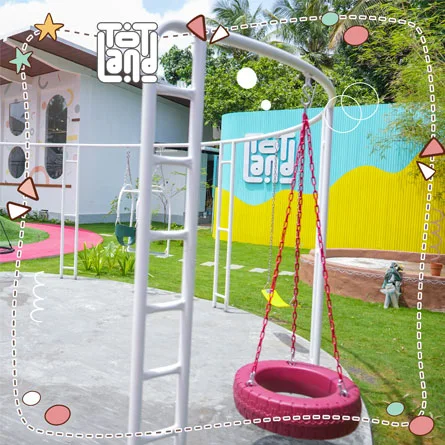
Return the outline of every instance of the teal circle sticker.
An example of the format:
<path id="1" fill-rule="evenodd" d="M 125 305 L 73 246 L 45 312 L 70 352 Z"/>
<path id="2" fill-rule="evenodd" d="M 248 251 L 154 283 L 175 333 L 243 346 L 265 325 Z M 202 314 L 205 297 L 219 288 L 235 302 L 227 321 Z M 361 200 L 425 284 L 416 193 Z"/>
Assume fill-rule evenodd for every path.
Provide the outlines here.
<path id="1" fill-rule="evenodd" d="M 398 402 L 394 402 L 390 404 L 389 404 L 387 408 L 387 413 L 392 416 L 397 416 L 403 413 L 404 409 L 404 405 L 402 403 Z"/>
<path id="2" fill-rule="evenodd" d="M 329 26 L 335 25 L 339 20 L 339 16 L 337 13 L 333 12 L 328 12 L 323 15 L 321 20 L 324 25 Z"/>

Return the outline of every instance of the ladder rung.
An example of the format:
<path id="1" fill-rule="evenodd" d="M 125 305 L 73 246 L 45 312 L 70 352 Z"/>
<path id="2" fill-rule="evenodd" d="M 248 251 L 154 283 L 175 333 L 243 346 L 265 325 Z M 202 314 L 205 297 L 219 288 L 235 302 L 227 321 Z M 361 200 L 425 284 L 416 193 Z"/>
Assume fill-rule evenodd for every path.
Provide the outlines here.
<path id="1" fill-rule="evenodd" d="M 221 298 L 225 300 L 226 298 L 226 296 L 222 294 L 216 293 L 215 294 L 216 297 Z"/>
<path id="2" fill-rule="evenodd" d="M 66 219 L 66 217 L 74 217 L 77 215 L 73 214 L 65 214 L 63 215 Z"/>
<path id="3" fill-rule="evenodd" d="M 65 163 L 78 163 L 78 161 L 76 160 L 66 160 Z"/>
<path id="4" fill-rule="evenodd" d="M 63 269 L 72 270 L 76 269 L 72 266 L 63 266 Z"/>
<path id="5" fill-rule="evenodd" d="M 174 434 L 178 434 L 174 431 L 179 428 L 175 425 L 172 425 L 172 426 L 165 428 L 161 430 L 157 430 L 151 431 L 152 434 L 148 436 L 144 436 L 143 441 L 145 441 L 140 443 L 149 443 L 153 442 L 157 440 L 163 439 L 167 436 L 173 435 Z"/>
<path id="6" fill-rule="evenodd" d="M 152 241 L 165 240 L 184 240 L 187 238 L 188 234 L 188 230 L 150 230 L 150 238 Z"/>
<path id="7" fill-rule="evenodd" d="M 224 228 L 218 227 L 217 229 L 218 231 L 227 232 L 229 231 L 228 228 Z"/>
<path id="8" fill-rule="evenodd" d="M 194 89 L 190 89 L 180 88 L 175 86 L 162 84 L 157 84 L 157 91 L 159 94 L 163 94 L 169 96 L 177 97 L 192 100 L 195 94 L 195 90 Z"/>
<path id="9" fill-rule="evenodd" d="M 177 301 L 172 301 L 161 303 L 156 303 L 147 305 L 146 310 L 147 308 L 147 314 L 159 312 L 169 311 L 176 310 L 182 310 L 184 307 L 184 302 L 183 300 L 179 300 Z"/>
<path id="10" fill-rule="evenodd" d="M 178 166 L 182 166 L 188 168 L 190 168 L 192 164 L 192 158 L 189 156 L 184 157 L 184 156 L 179 157 L 173 156 L 164 156 L 154 155 L 154 163 L 156 164 L 160 164 Z"/>
<path id="11" fill-rule="evenodd" d="M 148 380 L 151 379 L 165 376 L 173 374 L 177 374 L 181 372 L 181 367 L 179 363 L 175 364 L 151 369 L 144 372 L 144 380 Z"/>
<path id="12" fill-rule="evenodd" d="M 219 163 L 222 165 L 229 164 L 233 164 L 232 160 L 224 160 Z"/>

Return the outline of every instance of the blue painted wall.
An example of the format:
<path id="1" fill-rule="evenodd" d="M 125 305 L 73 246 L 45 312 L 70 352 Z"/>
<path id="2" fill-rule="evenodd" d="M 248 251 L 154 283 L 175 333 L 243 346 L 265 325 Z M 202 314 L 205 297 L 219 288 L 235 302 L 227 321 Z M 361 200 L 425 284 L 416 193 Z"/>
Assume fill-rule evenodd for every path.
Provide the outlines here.
<path id="1" fill-rule="evenodd" d="M 370 136 L 380 134 L 388 138 L 392 138 L 385 130 L 398 113 L 397 107 L 385 104 L 377 107 L 373 105 L 361 106 L 362 119 L 360 123 L 360 107 L 348 106 L 342 110 L 341 106 L 336 106 L 334 114 L 334 129 L 345 134 L 333 133 L 332 155 L 330 173 L 330 185 L 335 184 L 343 175 L 360 166 L 373 166 L 386 172 L 393 173 L 401 172 L 412 160 L 415 148 L 395 139 L 391 143 L 391 149 L 387 151 L 384 160 L 378 152 L 372 152 L 374 142 Z M 245 137 L 254 134 L 263 134 L 294 126 L 301 122 L 302 109 L 232 113 L 222 116 L 222 140 Z M 245 167 L 245 150 L 255 151 L 258 147 L 245 147 L 245 144 L 237 144 L 236 151 L 236 169 L 235 196 L 246 203 L 252 205 L 257 205 L 270 199 L 272 191 L 272 182 L 267 183 L 266 175 L 260 175 L 264 180 L 260 183 L 247 183 L 243 178 L 243 171 Z M 311 126 L 314 152 L 315 171 L 318 179 L 319 159 L 320 155 L 321 121 Z M 280 154 L 292 144 L 298 145 L 299 134 L 279 145 Z M 305 193 L 310 192 L 312 188 L 309 174 L 308 163 L 306 163 L 305 180 Z M 223 190 L 229 190 L 229 181 L 228 168 L 224 167 L 223 174 Z M 289 188 L 288 184 L 276 183 L 276 192 Z M 313 117 L 320 112 L 321 108 L 315 108 L 308 111 L 309 118 Z M 223 159 L 228 159 L 231 145 L 227 144 L 224 149 Z M 419 152 L 423 147 L 417 147 Z M 286 162 L 284 158 L 280 163 Z"/>

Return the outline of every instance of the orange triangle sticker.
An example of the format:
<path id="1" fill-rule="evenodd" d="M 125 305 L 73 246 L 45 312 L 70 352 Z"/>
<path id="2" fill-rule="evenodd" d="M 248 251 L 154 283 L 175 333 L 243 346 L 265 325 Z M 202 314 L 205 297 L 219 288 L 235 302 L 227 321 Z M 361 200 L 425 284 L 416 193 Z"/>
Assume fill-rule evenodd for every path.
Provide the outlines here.
<path id="1" fill-rule="evenodd" d="M 445 154 L 445 149 L 443 145 L 434 137 L 425 145 L 425 146 L 419 155 L 421 157 L 441 156 Z"/>
<path id="2" fill-rule="evenodd" d="M 36 187 L 32 178 L 28 177 L 21 183 L 17 190 L 24 195 L 34 200 L 39 200 L 39 196 Z"/>
<path id="3" fill-rule="evenodd" d="M 190 32 L 196 36 L 200 39 L 204 41 L 206 41 L 207 37 L 207 33 L 206 28 L 205 19 L 204 15 L 198 15 L 189 22 L 186 25 Z"/>

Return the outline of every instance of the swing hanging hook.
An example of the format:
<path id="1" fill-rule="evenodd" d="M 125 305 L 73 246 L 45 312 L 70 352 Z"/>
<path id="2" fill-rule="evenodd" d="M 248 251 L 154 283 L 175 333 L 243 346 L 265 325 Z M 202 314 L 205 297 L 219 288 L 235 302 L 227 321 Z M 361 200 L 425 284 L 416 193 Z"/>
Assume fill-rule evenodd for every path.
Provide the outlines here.
<path id="1" fill-rule="evenodd" d="M 312 82 L 310 77 L 309 76 L 305 76 L 305 82 L 302 89 L 303 97 L 301 100 L 301 102 L 304 108 L 305 113 L 307 110 L 312 104 L 314 93 L 314 89 L 312 86 Z"/>

